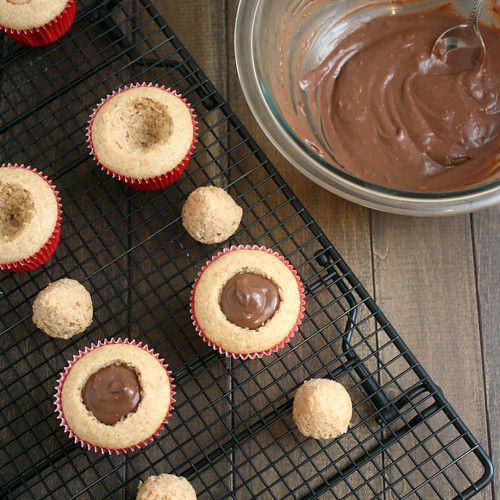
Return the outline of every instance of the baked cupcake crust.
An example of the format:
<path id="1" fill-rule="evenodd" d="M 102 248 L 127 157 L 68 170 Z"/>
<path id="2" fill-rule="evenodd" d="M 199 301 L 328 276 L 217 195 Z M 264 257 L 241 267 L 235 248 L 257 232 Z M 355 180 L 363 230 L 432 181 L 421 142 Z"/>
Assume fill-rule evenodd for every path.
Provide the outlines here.
<path id="1" fill-rule="evenodd" d="M 183 99 L 164 89 L 152 86 L 127 87 L 112 96 L 98 108 L 90 124 L 89 133 L 94 153 L 100 164 L 115 173 L 133 179 L 147 179 L 159 176 L 172 170 L 182 162 L 192 147 L 195 132 L 192 115 L 188 106 Z"/>
<path id="2" fill-rule="evenodd" d="M 69 0 L 0 0 L 0 25 L 14 30 L 27 30 L 41 27 L 58 17 L 64 10 Z"/>
<path id="3" fill-rule="evenodd" d="M 67 426 L 80 440 L 93 446 L 117 450 L 140 444 L 155 434 L 167 417 L 171 402 L 171 387 L 168 375 L 164 367 L 157 358 L 135 344 L 114 343 L 100 346 L 86 353 L 72 365 L 63 383 L 61 391 L 61 409 Z M 90 376 L 99 370 L 112 364 L 124 364 L 136 370 L 141 388 L 141 399 L 136 410 L 112 426 L 101 423 L 85 406 L 82 399 L 82 390 Z"/>
<path id="4" fill-rule="evenodd" d="M 8 264 L 20 261 L 36 254 L 50 238 L 56 227 L 58 216 L 58 199 L 50 185 L 37 173 L 27 168 L 11 166 L 0 167 L 0 211 L 3 215 L 12 210 L 24 210 L 29 213 L 21 216 L 21 224 L 17 231 L 13 231 L 12 228 L 6 228 L 5 224 L 7 221 L 0 216 L 0 264 Z"/>
<path id="5" fill-rule="evenodd" d="M 188 480 L 182 477 L 171 474 L 160 474 L 162 475 L 148 477 L 145 481 L 140 483 L 137 494 L 136 500 L 196 500 L 196 493 L 193 487 Z"/>
<path id="6" fill-rule="evenodd" d="M 347 431 L 352 415 L 352 401 L 346 389 L 339 383 L 330 379 L 310 379 L 303 383 L 296 392 L 293 403 L 293 418 L 298 429 L 303 435 L 317 439 L 332 439 L 338 437 Z"/>
<path id="7" fill-rule="evenodd" d="M 74 279 L 64 278 L 51 283 L 45 288 L 39 292 L 33 304 L 33 321 L 36 326 L 48 335 L 52 337 L 67 339 L 86 330 L 92 322 L 93 314 L 93 309 L 91 296 L 84 286 Z"/>
<path id="8" fill-rule="evenodd" d="M 193 292 L 193 311 L 195 319 L 202 333 L 216 346 L 230 353 L 238 354 L 257 353 L 271 349 L 283 341 L 296 326 L 302 308 L 302 299 L 298 281 L 291 269 L 275 255 L 262 250 L 238 249 L 224 254 L 210 263 L 200 275 Z M 235 325 L 228 321 L 221 309 L 219 302 L 222 290 L 227 282 L 235 275 L 243 272 L 253 273 L 264 277 L 272 281 L 278 289 L 280 297 L 280 304 L 273 316 L 260 328 L 252 330 Z"/>
<path id="9" fill-rule="evenodd" d="M 190 193 L 182 208 L 182 222 L 184 227 L 191 236 L 196 240 L 202 243 L 209 244 L 219 243 L 226 240 L 235 233 L 239 226 L 242 218 L 243 210 L 224 189 L 214 186 L 205 186 L 196 189 Z"/>

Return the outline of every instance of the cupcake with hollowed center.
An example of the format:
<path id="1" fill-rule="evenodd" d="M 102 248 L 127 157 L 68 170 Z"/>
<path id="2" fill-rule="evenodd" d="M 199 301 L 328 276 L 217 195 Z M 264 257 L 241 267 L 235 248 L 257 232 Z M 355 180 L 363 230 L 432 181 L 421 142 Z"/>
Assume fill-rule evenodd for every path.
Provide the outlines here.
<path id="1" fill-rule="evenodd" d="M 90 120 L 88 130 L 88 143 L 95 160 L 104 170 L 128 185 L 137 189 L 156 189 L 166 186 L 179 177 L 189 161 L 196 141 L 196 121 L 192 109 L 182 97 L 172 90 L 157 86 L 144 84 L 127 87 L 118 91 L 104 100 L 95 110 Z"/>
<path id="2" fill-rule="evenodd" d="M 26 45 L 39 46 L 48 44 L 55 41 L 67 32 L 74 20 L 76 9 L 76 0 L 0 0 L 0 29 L 15 40 Z"/>
<path id="3" fill-rule="evenodd" d="M 60 233 L 60 214 L 61 208 L 59 196 L 55 188 L 47 178 L 33 169 L 15 164 L 5 164 L 0 166 L 0 269 L 12 272 L 29 271 L 39 266 L 49 259 L 58 244 Z"/>

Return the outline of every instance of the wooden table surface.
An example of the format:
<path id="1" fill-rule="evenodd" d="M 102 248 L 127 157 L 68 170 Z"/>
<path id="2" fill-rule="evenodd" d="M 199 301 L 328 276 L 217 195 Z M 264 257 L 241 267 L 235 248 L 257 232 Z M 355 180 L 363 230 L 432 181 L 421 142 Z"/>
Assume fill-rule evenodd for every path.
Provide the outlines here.
<path id="1" fill-rule="evenodd" d="M 385 214 L 354 205 L 318 187 L 299 173 L 278 153 L 256 123 L 244 99 L 236 72 L 233 47 L 233 30 L 238 0 L 152 0 L 155 5 L 233 109 L 370 293 L 423 365 L 485 449 L 490 453 L 497 468 L 493 484 L 476 497 L 483 499 L 500 498 L 500 295 L 498 258 L 500 245 L 500 207 L 469 215 L 435 219 L 412 218 Z"/>
<path id="2" fill-rule="evenodd" d="M 435 219 L 413 218 L 380 213 L 350 203 L 318 187 L 299 173 L 278 153 L 256 123 L 246 103 L 237 77 L 233 48 L 233 30 L 238 0 L 154 0 L 157 7 L 231 106 L 360 279 L 375 298 L 379 305 L 484 447 L 492 456 L 497 468 L 493 486 L 476 498 L 500 498 L 500 295 L 498 258 L 500 246 L 500 207 L 473 214 Z"/>

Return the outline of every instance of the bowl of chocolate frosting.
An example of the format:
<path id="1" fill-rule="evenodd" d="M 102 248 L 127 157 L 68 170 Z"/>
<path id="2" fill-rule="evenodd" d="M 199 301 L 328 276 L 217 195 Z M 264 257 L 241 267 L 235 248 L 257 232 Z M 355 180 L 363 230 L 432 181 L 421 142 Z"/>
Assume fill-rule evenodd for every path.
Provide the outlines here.
<path id="1" fill-rule="evenodd" d="M 257 120 L 273 143 L 292 164 L 319 185 L 350 200 L 375 209 L 410 215 L 442 215 L 477 210 L 500 202 L 500 8 L 496 0 L 489 0 L 483 12 L 480 28 L 486 48 L 486 59 L 483 65 L 463 65 L 464 55 L 459 50 L 444 60 L 430 53 L 434 42 L 444 30 L 465 21 L 473 2 L 361 0 L 240 0 L 235 29 L 235 49 L 238 72 L 245 96 Z"/>

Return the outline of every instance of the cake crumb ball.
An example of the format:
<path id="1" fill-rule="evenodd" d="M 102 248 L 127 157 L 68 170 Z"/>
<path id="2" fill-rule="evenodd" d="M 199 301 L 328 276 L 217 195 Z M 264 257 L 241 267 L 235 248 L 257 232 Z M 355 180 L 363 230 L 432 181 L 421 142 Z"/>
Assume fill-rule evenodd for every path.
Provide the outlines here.
<path id="1" fill-rule="evenodd" d="M 64 278 L 51 283 L 45 288 L 39 292 L 33 304 L 33 323 L 48 335 L 57 338 L 68 339 L 75 335 L 83 332 L 90 326 L 93 316 L 93 309 L 91 297 L 89 293 L 84 286 L 74 279 Z"/>
<path id="2" fill-rule="evenodd" d="M 347 431 L 352 415 L 352 403 L 349 394 L 341 384 L 329 379 L 312 379 L 304 382 L 296 392 L 293 403 L 293 418 L 298 429 L 303 435 L 317 439 L 331 439 L 339 437 Z"/>
<path id="3" fill-rule="evenodd" d="M 144 481 L 140 483 L 137 495 L 136 500 L 196 500 L 196 494 L 194 488 L 185 478 L 170 474 L 162 474 L 157 476 L 151 476 Z"/>
<path id="4" fill-rule="evenodd" d="M 206 187 L 200 187 L 191 192 L 183 206 L 182 211 L 182 221 L 183 225 L 189 234 L 196 240 L 202 243 L 209 244 L 213 244 L 222 242 L 226 240 L 236 232 L 241 221 L 243 210 L 224 189 L 214 186 L 208 186 Z"/>

